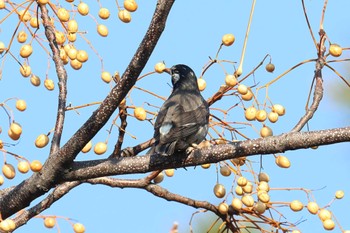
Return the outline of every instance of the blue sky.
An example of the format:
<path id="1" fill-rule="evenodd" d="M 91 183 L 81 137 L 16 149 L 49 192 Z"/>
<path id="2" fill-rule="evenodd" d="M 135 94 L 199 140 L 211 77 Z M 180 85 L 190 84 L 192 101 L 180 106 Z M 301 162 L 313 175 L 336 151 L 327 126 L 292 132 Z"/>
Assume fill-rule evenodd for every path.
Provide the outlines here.
<path id="1" fill-rule="evenodd" d="M 232 33 L 236 36 L 235 45 L 222 49 L 219 58 L 239 62 L 251 1 L 193 1 L 175 1 L 164 32 L 143 73 L 151 72 L 156 62 L 163 61 L 169 66 L 180 63 L 188 64 L 199 75 L 209 58 L 214 58 L 223 34 Z M 159 199 L 142 190 L 128 189 L 116 189 L 85 184 L 73 190 L 43 214 L 69 217 L 83 223 L 88 232 L 168 232 L 174 221 L 179 222 L 180 232 L 189 232 L 189 222 L 192 214 L 198 210 L 180 204 Z M 257 2 L 251 28 L 243 70 L 245 74 L 255 67 L 266 54 L 270 54 L 277 69 L 271 74 L 262 69 L 255 72 L 254 79 L 261 86 L 302 60 L 317 57 L 304 17 L 300 1 L 270 1 Z M 264 170 L 271 175 L 271 187 L 301 187 L 318 190 L 312 193 L 321 206 L 325 206 L 333 197 L 336 190 L 341 189 L 345 191 L 345 198 L 334 203 L 331 209 L 344 229 L 350 229 L 349 219 L 346 207 L 350 204 L 349 194 L 348 142 L 337 145 L 321 147 L 316 150 L 308 149 L 284 153 L 292 163 L 291 169 L 281 169 L 276 166 L 272 155 L 262 157 Z M 14 110 L 15 120 L 22 124 L 24 133 L 19 143 L 7 149 L 31 160 L 38 159 L 44 162 L 50 148 L 36 149 L 33 143 L 37 135 L 48 132 L 54 127 L 57 91 L 48 92 L 43 86 L 35 87 L 18 73 L 19 67 L 13 58 L 7 57 L 0 86 L 1 102 L 12 96 L 27 100 L 28 109 L 22 113 Z M 107 38 L 98 37 L 93 19 L 75 15 L 81 30 L 86 31 L 86 36 L 103 59 L 105 70 L 123 72 L 130 60 L 146 30 L 154 9 L 155 1 L 139 1 L 139 10 L 133 13 L 131 24 L 123 24 L 117 18 L 115 2 L 101 1 L 102 5 L 111 9 L 111 17 L 108 21 L 97 20 L 109 27 L 109 34 Z M 274 103 L 285 105 L 288 113 L 272 126 L 276 135 L 289 131 L 302 116 L 314 70 L 314 63 L 309 63 L 293 71 L 269 88 L 269 96 Z M 68 78 L 68 102 L 74 106 L 102 100 L 110 89 L 110 85 L 103 83 L 100 78 L 101 67 L 98 59 L 85 41 L 79 38 L 76 46 L 89 52 L 89 61 L 77 72 L 67 66 Z M 170 191 L 201 200 L 208 200 L 215 204 L 221 203 L 211 192 L 216 180 L 215 165 L 207 170 L 198 168 L 177 169 L 173 178 L 166 178 L 162 185 Z M 349 122 L 345 112 L 332 100 L 329 86 L 344 85 L 334 73 L 324 68 L 325 95 L 319 110 L 309 124 L 310 130 L 339 127 L 344 126 Z M 325 29 L 331 42 L 349 47 L 348 28 L 350 1 L 329 1 L 325 19 Z M 324 232 L 318 216 L 312 216 L 305 210 L 294 214 L 287 208 L 280 208 L 292 223 L 306 219 L 298 228 L 303 232 Z M 166 97 L 171 91 L 169 75 L 155 73 L 136 84 Z M 126 136 L 125 146 L 131 146 L 148 139 L 153 135 L 152 126 L 148 123 L 130 119 L 129 130 L 138 140 Z M 97 107 L 93 106 L 79 110 L 79 114 L 73 111 L 67 113 L 63 144 Z M 204 76 L 208 86 L 202 95 L 208 99 L 224 81 L 224 74 L 219 65 L 214 65 Z M 42 49 L 34 42 L 34 52 L 29 62 L 34 72 L 44 80 L 48 62 Z M 145 107 L 152 112 L 157 109 L 147 106 L 146 102 L 161 106 L 160 100 L 134 89 L 127 103 Z M 306 1 L 309 18 L 316 37 L 323 5 L 320 1 Z M 298 199 L 307 204 L 306 195 L 301 192 L 275 191 L 270 193 L 273 201 L 290 201 Z M 8 44 L 17 17 L 11 17 L 0 26 L 0 40 Z M 44 227 L 41 219 L 33 219 L 16 232 L 55 232 Z M 243 121 L 243 110 L 237 106 L 227 116 L 232 121 Z M 3 132 L 0 136 L 2 140 L 9 141 L 6 135 L 8 124 L 7 114 L 1 112 L 1 125 Z M 111 122 L 93 139 L 94 143 L 105 140 Z M 227 109 L 239 100 L 227 97 L 221 104 L 213 106 Z M 250 128 L 237 125 L 242 132 L 255 139 L 258 135 Z M 73 232 L 69 224 L 63 220 L 59 220 L 60 232 Z M 4 187 L 17 184 L 20 180 L 29 176 L 19 174 L 14 180 L 5 182 Z M 101 158 L 91 152 L 77 156 L 78 160 Z M 220 177 L 220 181 L 230 190 L 233 176 L 228 178 Z M 90 2 L 91 14 L 97 17 L 98 3 Z M 249 157 L 255 168 L 259 168 L 260 156 Z M 18 53 L 20 46 L 15 42 L 11 52 L 22 61 Z M 196 225 L 207 215 L 199 214 L 193 220 L 196 233 Z M 49 77 L 57 82 L 52 62 L 48 73 Z M 110 153 L 118 130 L 114 129 L 109 145 Z M 336 68 L 345 75 L 344 64 L 331 64 Z M 244 84 L 250 85 L 255 84 L 251 76 Z M 261 91 L 257 97 L 263 102 L 265 92 Z M 232 66 L 224 65 L 229 72 L 233 72 Z M 15 159 L 8 156 L 8 162 L 16 163 Z M 0 18 L 4 18 L 5 12 L 0 10 Z M 7 102 L 14 109 L 14 100 Z M 254 123 L 258 129 L 262 124 Z M 344 50 L 344 58 L 349 53 Z M 61 4 L 69 8 L 68 3 Z"/>

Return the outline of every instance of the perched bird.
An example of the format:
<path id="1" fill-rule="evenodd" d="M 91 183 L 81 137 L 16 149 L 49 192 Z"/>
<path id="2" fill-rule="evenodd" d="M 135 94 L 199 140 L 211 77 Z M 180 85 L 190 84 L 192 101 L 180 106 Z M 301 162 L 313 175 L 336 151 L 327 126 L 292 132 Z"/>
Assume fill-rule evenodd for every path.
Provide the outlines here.
<path id="1" fill-rule="evenodd" d="M 173 86 L 173 90 L 171 94 L 161 107 L 154 126 L 155 131 L 154 134 L 155 143 L 147 154 L 153 154 L 170 155 L 177 151 L 183 151 L 190 147 L 203 141 L 207 135 L 209 118 L 209 106 L 202 96 L 198 88 L 196 76 L 192 69 L 185 65 L 180 64 L 164 70 L 171 75 L 171 79 Z"/>

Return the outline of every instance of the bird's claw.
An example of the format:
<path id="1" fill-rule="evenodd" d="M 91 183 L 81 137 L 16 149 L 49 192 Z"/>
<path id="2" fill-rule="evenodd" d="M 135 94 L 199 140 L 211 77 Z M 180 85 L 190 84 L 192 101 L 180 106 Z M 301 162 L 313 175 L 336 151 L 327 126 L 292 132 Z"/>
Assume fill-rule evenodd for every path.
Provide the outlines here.
<path id="1" fill-rule="evenodd" d="M 188 154 L 192 153 L 195 149 L 200 149 L 208 147 L 212 146 L 211 145 L 210 141 L 205 140 L 200 143 L 199 144 L 193 143 L 186 149 L 186 153 Z"/>

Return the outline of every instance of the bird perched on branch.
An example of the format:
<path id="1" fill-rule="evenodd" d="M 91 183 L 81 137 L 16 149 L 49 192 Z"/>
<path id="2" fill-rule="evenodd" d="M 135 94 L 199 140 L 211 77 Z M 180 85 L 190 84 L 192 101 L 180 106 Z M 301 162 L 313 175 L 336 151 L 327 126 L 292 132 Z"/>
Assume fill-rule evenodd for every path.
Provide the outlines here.
<path id="1" fill-rule="evenodd" d="M 183 151 L 203 141 L 207 135 L 209 118 L 209 106 L 202 96 L 198 88 L 197 79 L 195 74 L 191 68 L 185 65 L 180 64 L 174 66 L 171 68 L 166 68 L 165 71 L 171 75 L 171 79 L 173 86 L 173 90 L 171 94 L 161 107 L 154 126 L 155 131 L 154 134 L 155 143 L 147 154 L 153 154 L 170 155 L 177 151 Z"/>

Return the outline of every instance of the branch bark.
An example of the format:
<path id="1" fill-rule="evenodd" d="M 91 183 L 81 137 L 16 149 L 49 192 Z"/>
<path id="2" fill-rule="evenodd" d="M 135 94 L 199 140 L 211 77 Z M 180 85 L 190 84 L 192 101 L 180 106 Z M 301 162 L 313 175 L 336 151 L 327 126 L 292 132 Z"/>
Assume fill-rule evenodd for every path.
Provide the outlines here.
<path id="1" fill-rule="evenodd" d="M 173 4 L 175 0 L 158 0 L 156 8 L 150 25 L 140 45 L 119 82 L 111 91 L 99 107 L 86 122 L 68 141 L 65 145 L 56 152 L 51 154 L 45 163 L 41 172 L 33 174 L 31 177 L 25 180 L 9 192 L 1 197 L 0 202 L 0 206 L 1 214 L 4 219 L 26 207 L 34 200 L 47 192 L 56 185 L 62 173 L 69 164 L 74 160 L 76 156 L 86 144 L 105 124 L 114 112 L 120 103 L 137 80 L 137 78 L 142 71 L 155 47 L 164 29 L 167 18 Z M 53 53 L 57 52 L 55 49 Z"/>
<path id="2" fill-rule="evenodd" d="M 196 150 L 188 156 L 185 154 L 176 154 L 171 156 L 151 155 L 129 157 L 113 158 L 73 163 L 71 167 L 67 169 L 62 177 L 62 181 L 66 181 L 83 180 L 97 177 L 114 175 L 140 173 L 144 173 L 157 170 L 162 170 L 170 168 L 177 168 L 195 166 L 208 163 L 214 163 L 228 159 L 232 159 L 244 156 L 249 156 L 261 154 L 266 154 L 281 153 L 289 150 L 293 150 L 309 148 L 313 146 L 317 146 L 350 141 L 350 127 L 325 130 L 305 132 L 293 132 L 271 137 L 235 142 L 228 144 L 220 145 L 216 145 L 206 148 Z"/>

